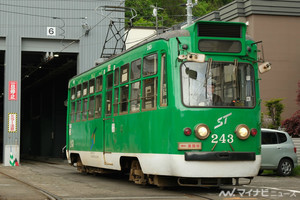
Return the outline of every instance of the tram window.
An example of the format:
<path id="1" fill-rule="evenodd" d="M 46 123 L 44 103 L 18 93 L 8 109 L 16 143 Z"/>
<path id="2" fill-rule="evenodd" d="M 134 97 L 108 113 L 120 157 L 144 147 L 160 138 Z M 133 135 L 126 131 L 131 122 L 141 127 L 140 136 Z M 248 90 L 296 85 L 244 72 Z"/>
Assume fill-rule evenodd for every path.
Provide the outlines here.
<path id="1" fill-rule="evenodd" d="M 129 93 L 128 95 L 129 91 L 129 85 L 124 85 L 126 86 L 121 87 L 120 104 L 120 113 L 122 113 L 127 112 L 128 108 L 128 99 Z"/>
<path id="2" fill-rule="evenodd" d="M 82 119 L 83 121 L 87 120 L 87 116 L 88 112 L 87 108 L 88 104 L 88 98 L 84 98 L 86 99 L 83 99 L 83 103 L 82 114 Z"/>
<path id="3" fill-rule="evenodd" d="M 77 110 L 76 115 L 76 121 L 80 121 L 81 113 L 81 100 L 78 100 L 77 103 L 77 107 L 76 112 Z"/>
<path id="4" fill-rule="evenodd" d="M 89 94 L 93 94 L 95 90 L 95 79 L 91 79 L 89 82 Z"/>
<path id="5" fill-rule="evenodd" d="M 96 78 L 96 92 L 98 92 L 102 91 L 102 78 L 103 80 L 102 76 L 103 75 L 99 76 Z"/>
<path id="6" fill-rule="evenodd" d="M 83 85 L 83 96 L 86 96 L 88 93 L 88 82 L 84 82 Z"/>
<path id="7" fill-rule="evenodd" d="M 152 109 L 156 108 L 156 104 L 157 88 L 157 78 L 150 78 L 152 79 L 148 79 L 144 80 L 143 85 L 143 98 L 142 109 Z"/>
<path id="8" fill-rule="evenodd" d="M 102 105 L 102 94 L 100 94 L 96 96 L 95 109 L 95 118 L 99 118 L 101 117 Z"/>
<path id="9" fill-rule="evenodd" d="M 138 82 L 132 83 L 131 86 L 130 108 L 130 111 L 133 112 L 138 112 L 140 109 L 140 89 L 141 85 L 139 80 Z"/>
<path id="10" fill-rule="evenodd" d="M 121 84 L 128 82 L 129 78 L 129 64 L 126 64 L 122 66 L 121 69 Z"/>
<path id="11" fill-rule="evenodd" d="M 111 108 L 112 110 L 112 91 L 108 91 L 106 94 L 106 110 L 105 114 L 108 116 L 110 116 L 112 111 Z"/>
<path id="12" fill-rule="evenodd" d="M 165 62 L 166 64 L 166 58 L 165 60 L 166 55 L 164 53 L 161 58 L 161 81 L 160 98 L 160 105 L 163 106 L 167 106 L 167 77 L 166 66 Z"/>
<path id="13" fill-rule="evenodd" d="M 140 59 L 133 61 L 131 64 L 131 78 L 129 79 L 134 80 L 139 79 L 141 75 L 141 59 Z"/>
<path id="14" fill-rule="evenodd" d="M 113 84 L 113 74 L 112 73 L 108 75 L 107 76 L 106 88 L 108 89 L 112 88 Z"/>
<path id="15" fill-rule="evenodd" d="M 154 54 L 144 57 L 143 64 L 143 75 L 144 77 L 147 76 L 153 75 L 157 73 L 157 54 Z"/>
<path id="16" fill-rule="evenodd" d="M 76 96 L 76 93 L 75 95 L 76 91 L 76 89 L 77 88 L 73 87 L 71 89 L 71 100 L 75 100 Z"/>
<path id="17" fill-rule="evenodd" d="M 75 102 L 72 102 L 71 105 L 71 109 L 70 113 L 71 117 L 71 122 L 72 124 L 75 120 Z"/>
<path id="18" fill-rule="evenodd" d="M 117 115 L 118 113 L 118 100 L 119 92 L 119 88 L 115 88 L 114 91 L 114 115 Z"/>
<path id="19" fill-rule="evenodd" d="M 119 68 L 116 68 L 115 71 L 115 75 L 114 84 L 115 86 L 119 84 Z"/>
<path id="20" fill-rule="evenodd" d="M 79 85 L 77 85 L 77 98 L 80 98 L 81 96 L 81 84 Z"/>
<path id="21" fill-rule="evenodd" d="M 92 95 L 89 99 L 89 109 L 88 114 L 89 112 L 88 117 L 88 119 L 93 119 L 94 117 L 95 103 L 95 97 L 93 96 Z"/>
<path id="22" fill-rule="evenodd" d="M 249 64 L 245 63 L 213 62 L 198 63 L 194 62 L 186 62 L 181 65 L 182 88 L 182 98 L 184 105 L 191 107 L 239 107 L 250 108 L 255 106 L 254 68 Z"/>

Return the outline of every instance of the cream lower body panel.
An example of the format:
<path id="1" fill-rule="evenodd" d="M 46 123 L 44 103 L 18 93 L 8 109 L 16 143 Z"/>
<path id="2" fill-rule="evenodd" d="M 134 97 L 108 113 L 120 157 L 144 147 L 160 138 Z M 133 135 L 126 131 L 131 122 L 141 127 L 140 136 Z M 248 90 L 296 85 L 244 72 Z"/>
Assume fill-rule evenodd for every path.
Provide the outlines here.
<path id="1" fill-rule="evenodd" d="M 256 161 L 185 161 L 184 155 L 162 154 L 147 154 L 115 153 L 92 152 L 82 151 L 69 151 L 69 153 L 75 153 L 80 155 L 82 163 L 85 165 L 94 167 L 110 169 L 115 170 L 121 170 L 120 159 L 122 156 L 127 157 L 135 157 L 139 160 L 142 170 L 144 174 L 161 175 L 169 176 L 188 177 L 192 178 L 201 177 L 205 178 L 214 177 L 222 178 L 229 177 L 252 177 L 256 176 L 260 167 L 261 159 L 261 155 L 256 155 Z"/>

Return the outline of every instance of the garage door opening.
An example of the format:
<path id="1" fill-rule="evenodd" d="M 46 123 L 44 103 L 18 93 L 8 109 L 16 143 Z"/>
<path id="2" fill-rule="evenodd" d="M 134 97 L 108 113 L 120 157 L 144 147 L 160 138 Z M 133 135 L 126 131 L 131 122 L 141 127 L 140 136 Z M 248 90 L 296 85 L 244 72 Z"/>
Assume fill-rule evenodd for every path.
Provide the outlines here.
<path id="1" fill-rule="evenodd" d="M 76 74 L 77 68 L 77 54 L 67 53 L 56 55 L 51 53 L 39 52 L 22 52 L 22 62 L 21 85 L 22 89 L 21 104 L 21 139 L 20 152 L 21 158 L 34 157 L 62 157 L 62 149 L 65 145 L 66 123 L 66 116 L 67 108 L 64 104 L 67 98 L 68 80 Z"/>
<path id="2" fill-rule="evenodd" d="M 2 162 L 3 150 L 3 128 L 4 110 L 4 58 L 5 54 L 4 51 L 0 51 L 0 163 Z"/>

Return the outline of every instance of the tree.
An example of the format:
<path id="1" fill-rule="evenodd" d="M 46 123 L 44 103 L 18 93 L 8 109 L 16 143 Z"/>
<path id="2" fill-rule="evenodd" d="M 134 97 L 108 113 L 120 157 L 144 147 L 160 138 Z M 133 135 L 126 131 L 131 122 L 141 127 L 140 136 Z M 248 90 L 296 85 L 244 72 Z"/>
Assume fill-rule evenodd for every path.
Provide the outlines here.
<path id="1" fill-rule="evenodd" d="M 291 136 L 296 136 L 300 137 L 300 109 L 293 114 L 293 116 L 283 121 L 282 125 Z M 300 81 L 298 81 L 298 88 L 296 101 L 299 106 L 300 106 Z"/>
<path id="2" fill-rule="evenodd" d="M 267 113 L 270 117 L 272 121 L 272 124 L 268 127 L 276 129 L 280 126 L 281 118 L 281 114 L 283 111 L 284 107 L 282 103 L 280 102 L 284 99 L 272 99 L 270 100 L 265 102 L 265 106 L 267 107 L 268 111 L 268 113 Z"/>
<path id="3" fill-rule="evenodd" d="M 137 16 L 134 22 L 134 26 L 146 26 L 155 27 L 156 18 L 152 15 L 153 11 L 153 7 L 151 5 L 159 7 L 164 9 L 158 11 L 159 26 L 170 27 L 180 23 L 186 21 L 186 6 L 187 0 L 126 0 L 124 6 L 134 8 L 137 12 Z M 211 12 L 217 10 L 221 7 L 233 1 L 234 0 L 213 0 L 215 1 L 207 0 L 198 1 L 198 3 L 193 9 L 193 16 L 198 17 L 202 16 Z M 129 11 L 124 14 L 128 18 L 131 16 Z"/>

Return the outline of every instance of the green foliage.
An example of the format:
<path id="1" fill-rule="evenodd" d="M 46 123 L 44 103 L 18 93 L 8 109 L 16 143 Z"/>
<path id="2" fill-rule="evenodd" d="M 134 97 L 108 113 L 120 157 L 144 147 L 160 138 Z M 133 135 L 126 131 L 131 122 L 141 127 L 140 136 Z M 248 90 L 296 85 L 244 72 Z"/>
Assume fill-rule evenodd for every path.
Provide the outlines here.
<path id="1" fill-rule="evenodd" d="M 282 103 L 280 102 L 284 99 L 280 99 L 280 98 L 278 99 L 272 99 L 268 101 L 265 102 L 265 106 L 267 107 L 268 111 L 268 115 L 271 119 L 272 120 L 272 124 L 267 128 L 270 128 L 277 129 L 280 125 L 281 118 L 281 114 L 283 111 L 284 107 Z"/>
<path id="2" fill-rule="evenodd" d="M 300 176 L 300 166 L 298 166 L 294 168 L 292 174 L 292 175 L 296 176 Z"/>
<path id="3" fill-rule="evenodd" d="M 159 26 L 170 27 L 179 23 L 186 21 L 186 6 L 187 0 L 126 0 L 124 6 L 134 8 L 137 12 L 137 16 L 133 24 L 135 26 L 148 26 L 155 27 L 156 19 L 153 15 L 153 7 L 150 5 L 159 7 L 164 9 L 158 10 L 158 22 Z M 202 16 L 211 12 L 217 10 L 221 7 L 233 1 L 234 0 L 213 0 L 215 1 L 207 0 L 198 1 L 198 3 L 193 9 L 193 16 L 198 17 Z M 128 21 L 130 17 L 130 12 L 126 12 L 125 15 Z M 192 0 L 193 4 L 196 0 Z"/>

